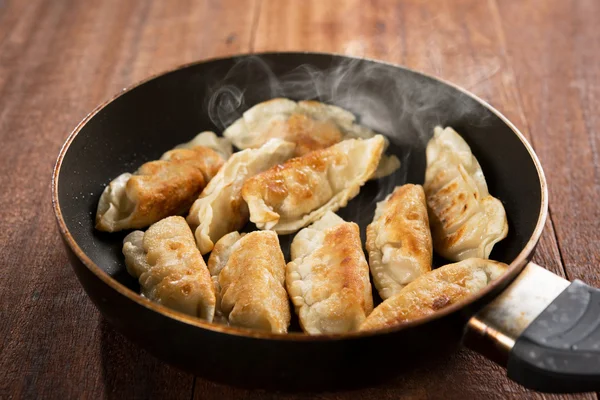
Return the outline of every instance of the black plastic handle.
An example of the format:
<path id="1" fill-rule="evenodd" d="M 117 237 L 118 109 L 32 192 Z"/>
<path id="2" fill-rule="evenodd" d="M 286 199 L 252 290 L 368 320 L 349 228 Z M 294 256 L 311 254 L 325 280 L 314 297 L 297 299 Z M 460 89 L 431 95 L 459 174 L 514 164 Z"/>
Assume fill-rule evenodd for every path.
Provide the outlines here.
<path id="1" fill-rule="evenodd" d="M 541 392 L 570 393 L 600 390 L 600 291 L 576 280 L 568 287 L 534 320 L 517 340 L 509 356 L 508 365 L 508 376 L 524 386 Z"/>

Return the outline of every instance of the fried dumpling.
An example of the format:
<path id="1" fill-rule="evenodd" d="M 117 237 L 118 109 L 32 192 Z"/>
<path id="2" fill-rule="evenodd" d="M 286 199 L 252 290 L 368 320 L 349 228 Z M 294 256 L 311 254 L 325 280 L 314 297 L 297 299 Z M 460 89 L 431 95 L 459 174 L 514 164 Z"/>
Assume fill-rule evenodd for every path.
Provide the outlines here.
<path id="1" fill-rule="evenodd" d="M 222 237 L 215 245 L 208 262 L 208 267 L 215 285 L 217 296 L 217 320 L 231 325 L 279 333 L 286 333 L 290 322 L 290 313 L 288 297 L 284 287 L 285 275 L 285 262 L 276 233 L 268 231 L 257 231 L 246 234 L 232 232 Z"/>
<path id="2" fill-rule="evenodd" d="M 135 173 L 123 173 L 108 184 L 100 197 L 96 217 L 96 229 L 111 232 L 135 228 L 143 228 L 168 216 L 181 214 L 187 210 L 206 185 L 215 175 L 231 152 L 231 145 L 227 139 L 217 138 L 213 132 L 204 132 L 196 136 L 193 140 L 163 154 L 159 160 L 144 163 Z"/>
<path id="3" fill-rule="evenodd" d="M 316 101 L 301 101 L 297 102 L 283 98 L 276 98 L 258 104 L 244 112 L 243 116 L 226 129 L 222 134 L 227 138 L 237 147 L 241 149 L 260 147 L 271 138 L 277 138 L 296 143 L 295 155 L 300 156 L 312 151 L 325 148 L 348 138 L 369 138 L 375 135 L 373 131 L 355 123 L 355 115 L 341 108 Z"/>
<path id="4" fill-rule="evenodd" d="M 509 268 L 506 264 L 486 259 L 472 258 L 457 263 L 446 265 L 421 276 L 409 284 L 396 294 L 377 306 L 360 327 L 360 330 L 371 330 L 385 328 L 424 317 L 437 311 L 481 290 L 491 282 L 501 276 Z"/>
<path id="5" fill-rule="evenodd" d="M 373 303 L 369 273 L 369 268 L 365 259 L 358 227 L 355 223 L 347 222 L 332 212 L 327 212 L 321 219 L 298 233 L 293 240 L 291 247 L 291 261 L 286 268 L 286 287 L 298 315 L 303 330 L 310 334 L 329 334 L 350 332 L 356 330 L 373 309 Z"/>
<path id="6" fill-rule="evenodd" d="M 382 299 L 386 299 L 397 293 L 405 286 L 421 275 L 431 270 L 432 258 L 432 242 L 424 192 L 420 185 L 407 184 L 395 188 L 394 192 L 387 196 L 385 200 L 378 203 L 373 221 L 367 228 L 366 247 L 368 251 L 370 268 L 375 285 Z"/>
<path id="7" fill-rule="evenodd" d="M 146 232 L 134 231 L 125 237 L 122 251 L 125 256 L 125 263 L 128 271 L 133 277 L 138 278 L 143 296 L 153 301 L 186 314 L 204 319 L 210 322 L 214 318 L 216 299 L 215 290 L 207 267 L 195 244 L 193 235 L 184 218 L 179 216 L 173 216 L 164 219 L 150 226 Z"/>
<path id="8" fill-rule="evenodd" d="M 258 104 L 247 110 L 243 115 L 224 131 L 223 135 L 232 141 L 235 146 L 242 149 L 259 147 L 271 138 L 279 138 L 296 143 L 295 156 L 302 156 L 312 151 L 326 148 L 346 139 L 356 138 L 367 139 L 375 136 L 375 132 L 357 123 L 353 114 L 339 107 L 312 100 L 301 101 L 297 102 L 283 98 L 276 98 Z M 399 168 L 400 162 L 397 157 L 393 156 L 382 156 L 381 162 L 375 174 L 369 179 L 387 176 Z"/>
<path id="9" fill-rule="evenodd" d="M 319 219 L 328 211 L 335 211 L 344 206 L 359 193 L 360 188 L 376 170 L 384 148 L 384 139 L 380 134 L 370 139 L 349 139 L 325 149 L 315 151 L 288 161 L 281 165 L 277 165 L 247 180 L 242 189 L 242 195 L 250 210 L 250 219 L 260 229 L 273 230 L 280 234 L 292 233 Z"/>
<path id="10" fill-rule="evenodd" d="M 437 253 L 449 260 L 458 261 L 473 257 L 488 258 L 494 244 L 505 238 L 508 231 L 506 213 L 501 202 L 489 194 L 487 185 L 481 167 L 463 138 L 451 128 L 435 127 L 434 136 L 428 143 L 426 153 L 427 165 L 424 188 L 426 196 L 432 233 L 434 249 Z"/>
<path id="11" fill-rule="evenodd" d="M 260 148 L 244 150 L 233 154 L 192 205 L 187 221 L 194 231 L 197 245 L 201 253 L 205 254 L 212 250 L 214 243 L 227 233 L 239 230 L 248 222 L 248 208 L 241 195 L 242 186 L 247 179 L 271 167 L 287 160 L 292 156 L 295 144 L 279 139 L 272 139 Z"/>

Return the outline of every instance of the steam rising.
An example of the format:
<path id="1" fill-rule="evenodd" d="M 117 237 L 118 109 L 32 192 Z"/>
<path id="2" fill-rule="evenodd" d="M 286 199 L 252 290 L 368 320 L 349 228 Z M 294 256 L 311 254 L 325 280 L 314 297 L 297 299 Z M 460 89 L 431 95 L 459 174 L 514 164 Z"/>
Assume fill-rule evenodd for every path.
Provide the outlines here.
<path id="1" fill-rule="evenodd" d="M 259 102 L 278 97 L 285 97 L 294 100 L 305 100 L 312 99 L 339 106 L 355 114 L 359 123 L 387 136 L 390 141 L 390 148 L 386 152 L 396 154 L 403 165 L 393 174 L 374 183 L 367 183 L 359 196 L 344 209 L 339 212 L 342 217 L 353 220 L 363 227 L 369 224 L 376 202 L 380 201 L 397 186 L 407 182 L 422 183 L 425 169 L 425 147 L 435 125 L 460 125 L 461 121 L 468 120 L 470 124 L 485 125 L 487 115 L 466 95 L 419 74 L 400 71 L 396 68 L 386 65 L 353 58 L 335 59 L 331 64 L 324 67 L 305 64 L 295 67 L 300 59 L 306 59 L 312 56 L 290 55 L 283 54 L 279 56 L 270 56 L 268 60 L 277 60 L 270 64 L 258 56 L 242 57 L 228 72 L 223 80 L 210 89 L 207 107 L 210 118 L 217 127 L 222 130 L 241 117 L 244 111 Z M 369 185 L 378 185 L 375 189 L 368 190 Z M 362 195 L 368 191 L 373 195 Z"/>

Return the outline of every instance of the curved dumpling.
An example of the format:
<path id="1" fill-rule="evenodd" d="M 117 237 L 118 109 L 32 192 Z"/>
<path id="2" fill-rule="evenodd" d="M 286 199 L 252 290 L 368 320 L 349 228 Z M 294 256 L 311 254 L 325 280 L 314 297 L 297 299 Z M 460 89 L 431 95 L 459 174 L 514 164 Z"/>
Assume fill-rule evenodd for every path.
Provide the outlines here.
<path id="1" fill-rule="evenodd" d="M 370 330 L 390 327 L 405 322 L 424 317 L 437 311 L 481 290 L 491 282 L 503 274 L 509 267 L 505 264 L 491 260 L 476 258 L 472 258 L 457 263 L 446 265 L 421 276 L 403 288 L 400 292 L 386 300 L 377 307 L 360 326 L 360 330 Z"/>
<path id="2" fill-rule="evenodd" d="M 353 114 L 341 108 L 315 101 L 301 101 L 297 102 L 283 98 L 276 98 L 258 104 L 244 112 L 243 116 L 226 129 L 222 134 L 236 146 L 241 149 L 260 147 L 271 138 L 277 138 L 296 143 L 295 155 L 300 156 L 312 151 L 328 147 L 348 138 L 371 138 L 375 133 L 367 128 L 355 123 L 355 118 Z"/>
<path id="3" fill-rule="evenodd" d="M 291 233 L 319 219 L 328 211 L 335 211 L 347 204 L 349 200 L 358 194 L 361 186 L 372 176 L 381 158 L 385 142 L 381 134 L 369 139 L 349 139 L 328 148 L 312 152 L 304 156 L 292 159 L 282 165 L 278 165 L 247 180 L 242 190 L 242 194 L 250 209 L 250 220 L 256 224 L 259 229 L 275 230 L 279 234 Z"/>
<path id="4" fill-rule="evenodd" d="M 135 172 L 122 174 L 109 183 L 101 195 L 96 213 L 96 229 L 111 232 L 128 229 L 145 227 L 166 217 L 183 213 L 189 208 L 198 195 L 223 164 L 225 156 L 231 153 L 231 144 L 225 139 L 219 139 L 213 132 L 203 132 L 195 137 L 192 141 L 181 145 L 163 154 L 160 160 L 145 163 Z"/>
<path id="5" fill-rule="evenodd" d="M 420 185 L 407 184 L 398 187 L 383 201 L 378 203 L 373 221 L 367 228 L 366 247 L 368 251 L 370 268 L 375 285 L 382 299 L 386 299 L 397 293 L 405 286 L 421 275 L 431 270 L 432 256 L 432 242 L 426 204 L 423 189 Z"/>
<path id="6" fill-rule="evenodd" d="M 435 127 L 434 136 L 429 142 L 426 151 L 427 165 L 424 188 L 427 200 L 433 240 L 434 250 L 447 259 L 457 261 L 473 257 L 488 258 L 494 244 L 505 238 L 508 231 L 508 227 L 505 210 L 501 202 L 489 194 L 485 178 L 478 162 L 472 153 L 470 148 L 463 138 L 451 128 Z"/>
<path id="7" fill-rule="evenodd" d="M 356 119 L 353 114 L 339 107 L 312 100 L 301 101 L 297 102 L 284 98 L 276 98 L 258 104 L 247 110 L 243 115 L 224 131 L 223 135 L 234 143 L 236 147 L 242 149 L 259 147 L 271 138 L 279 138 L 296 143 L 295 156 L 302 156 L 312 151 L 327 148 L 345 139 L 356 138 L 368 139 L 375 136 L 375 132 L 356 123 Z M 370 179 L 383 177 L 392 173 L 399 168 L 400 162 L 396 156 L 382 156 L 381 162 L 376 172 Z"/>
<path id="8" fill-rule="evenodd" d="M 286 284 L 288 293 L 295 307 L 303 330 L 309 334 L 342 333 L 356 330 L 373 309 L 371 286 L 369 279 L 369 268 L 364 256 L 358 226 L 354 223 L 346 222 L 334 213 L 328 211 L 321 219 L 298 233 L 291 244 L 291 261 L 286 268 Z"/>
<path id="9" fill-rule="evenodd" d="M 153 224 L 146 232 L 134 231 L 124 238 L 123 252 L 128 273 L 139 279 L 142 295 L 153 301 L 189 315 L 205 319 L 210 322 L 214 318 L 216 300 L 215 292 L 208 269 L 196 246 L 192 233 L 184 218 L 179 216 L 172 216 Z"/>
<path id="10" fill-rule="evenodd" d="M 286 160 L 292 156 L 295 144 L 279 139 L 273 139 L 258 149 L 248 149 L 234 154 L 225 164 L 192 205 L 187 221 L 195 232 L 196 243 L 201 253 L 205 254 L 212 250 L 214 243 L 227 233 L 241 229 L 248 222 L 248 208 L 241 195 L 242 186 L 248 178 Z"/>
<path id="11" fill-rule="evenodd" d="M 288 297 L 284 287 L 285 275 L 285 262 L 276 233 L 267 231 L 256 231 L 244 235 L 237 232 L 232 232 L 222 237 L 215 245 L 208 262 L 208 267 L 215 285 L 217 296 L 217 317 L 232 325 L 268 331 L 276 333 L 286 333 L 290 322 L 290 313 Z"/>

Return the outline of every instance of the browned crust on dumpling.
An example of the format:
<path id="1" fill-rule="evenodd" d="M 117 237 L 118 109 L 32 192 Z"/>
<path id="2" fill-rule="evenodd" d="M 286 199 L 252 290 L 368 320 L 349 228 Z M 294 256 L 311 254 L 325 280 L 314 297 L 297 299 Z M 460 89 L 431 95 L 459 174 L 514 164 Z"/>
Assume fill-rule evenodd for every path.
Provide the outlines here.
<path id="1" fill-rule="evenodd" d="M 450 260 L 459 261 L 474 257 L 488 258 L 493 246 L 507 236 L 508 228 L 505 210 L 501 201 L 490 195 L 482 169 L 465 140 L 451 128 L 435 127 L 434 136 L 427 145 L 427 164 L 424 187 L 427 199 L 434 248 L 438 254 Z"/>
<path id="2" fill-rule="evenodd" d="M 447 265 L 423 275 L 408 285 L 397 294 L 391 297 L 379 305 L 361 325 L 360 330 L 368 330 L 379 329 L 393 326 L 430 315 L 436 311 L 455 303 L 482 289 L 493 280 L 499 277 L 508 268 L 506 264 L 490 260 L 477 258 L 472 258 L 456 263 Z"/>
<path id="3" fill-rule="evenodd" d="M 339 268 L 330 268 L 324 265 L 319 267 L 324 267 L 328 269 L 326 275 L 328 280 L 337 283 L 342 291 L 346 290 L 351 293 L 356 302 L 367 316 L 373 309 L 373 302 L 369 287 L 370 283 L 368 279 L 364 280 L 364 274 L 367 269 L 367 265 L 362 248 L 360 237 L 359 226 L 355 223 L 343 223 L 327 231 L 324 242 L 327 246 L 320 250 L 328 254 L 321 254 L 325 260 L 328 256 L 335 260 L 341 260 L 339 263 Z"/>
<path id="4" fill-rule="evenodd" d="M 432 256 L 432 242 L 425 196 L 423 189 L 420 185 L 406 184 L 396 188 L 383 204 L 379 205 L 374 221 L 367 228 L 366 248 L 368 249 L 370 266 L 376 286 L 382 298 L 385 299 L 396 293 L 405 285 L 419 276 L 431 270 Z M 384 207 L 382 212 L 379 216 L 379 207 Z M 387 259 L 384 258 L 384 251 L 387 252 Z M 401 275 L 405 281 L 398 280 Z"/>
<path id="5" fill-rule="evenodd" d="M 309 334 L 342 333 L 356 330 L 373 308 L 373 303 L 368 268 L 362 248 L 358 225 L 344 221 L 330 212 L 310 227 L 304 229 L 295 238 L 291 248 L 292 260 L 286 267 L 286 285 L 288 293 L 294 304 L 303 330 Z M 323 227 L 323 222 L 327 219 L 328 223 Z"/>
<path id="6" fill-rule="evenodd" d="M 209 260 L 209 269 L 215 274 L 220 257 L 228 257 L 225 265 L 216 277 L 219 296 L 219 308 L 218 312 L 223 314 L 231 325 L 246 327 L 280 333 L 286 333 L 290 320 L 289 301 L 284 287 L 285 275 L 285 261 L 279 245 L 278 236 L 272 231 L 256 231 L 243 236 L 231 246 L 231 254 L 220 255 L 229 250 L 221 245 L 221 241 L 217 242 Z M 230 244 L 230 239 L 226 236 L 222 239 Z"/>
<path id="7" fill-rule="evenodd" d="M 283 164 L 277 165 L 247 180 L 242 190 L 242 195 L 245 196 L 245 193 L 261 193 L 266 202 L 272 206 L 277 207 L 290 195 L 305 201 L 320 195 L 320 193 L 313 191 L 311 183 L 308 174 L 304 171 L 309 170 L 317 172 L 322 172 L 326 170 L 328 165 L 337 164 L 344 159 L 344 156 L 338 152 L 327 149 L 316 151 L 301 157 L 297 157 L 289 160 Z M 293 182 L 296 184 L 291 185 L 287 182 Z"/>
<path id="8" fill-rule="evenodd" d="M 347 138 L 356 137 L 368 138 L 374 136 L 374 132 L 355 123 L 355 116 L 351 113 L 338 107 L 312 100 L 296 102 L 285 98 L 276 98 L 255 105 L 244 113 L 244 115 L 225 130 L 224 136 L 231 139 L 237 147 L 242 149 L 259 147 L 270 139 L 276 138 L 296 143 L 295 156 L 301 156 L 315 150 L 326 148 Z"/>
<path id="9" fill-rule="evenodd" d="M 369 139 L 348 139 L 328 148 L 314 151 L 303 156 L 294 158 L 284 163 L 273 167 L 247 180 L 242 189 L 242 195 L 249 208 L 251 221 L 255 223 L 259 229 L 271 229 L 280 234 L 291 233 L 319 219 L 328 211 L 336 211 L 359 193 L 360 187 L 375 173 L 385 146 L 385 140 L 381 134 Z"/>
<path id="10" fill-rule="evenodd" d="M 185 148 L 172 150 L 163 155 L 162 160 L 167 160 L 173 162 L 182 162 L 194 167 L 201 171 L 206 180 L 209 181 L 215 176 L 225 161 L 223 157 L 213 149 L 202 146 L 198 146 L 189 149 Z"/>
<path id="11" fill-rule="evenodd" d="M 123 251 L 128 272 L 138 279 L 141 287 L 142 294 L 151 300 L 178 311 L 197 317 L 212 321 L 215 309 L 215 292 L 208 269 L 196 246 L 192 233 L 184 218 L 179 216 L 173 216 L 164 219 L 154 224 L 144 233 L 135 230 L 124 239 Z"/>
<path id="12" fill-rule="evenodd" d="M 333 122 L 327 120 L 323 121 L 316 120 L 306 115 L 298 113 L 294 113 L 285 121 L 274 121 L 267 132 L 266 136 L 270 138 L 279 138 L 296 143 L 295 155 L 300 156 L 304 155 L 312 151 L 326 148 L 339 142 L 343 139 L 343 134 Z"/>
<path id="13" fill-rule="evenodd" d="M 224 162 L 223 158 L 215 151 L 207 147 L 199 146 L 191 149 L 176 149 L 168 152 L 159 160 L 148 162 L 142 165 L 128 180 L 125 187 L 125 192 L 128 200 L 136 206 L 130 215 L 130 219 L 126 227 L 115 229 L 105 224 L 102 218 L 105 214 L 98 212 L 96 216 L 96 229 L 107 231 L 114 231 L 129 228 L 142 228 L 169 216 L 181 214 L 187 210 L 205 187 L 207 183 L 218 171 Z"/>
<path id="14" fill-rule="evenodd" d="M 428 225 L 428 218 L 424 192 L 420 185 L 407 184 L 394 191 L 388 201 L 387 208 L 383 216 L 383 225 L 387 232 L 390 241 L 396 243 L 402 243 L 409 253 L 419 260 L 419 264 L 424 265 L 423 272 L 429 272 L 432 258 L 431 239 L 429 229 L 416 231 L 414 226 L 410 224 L 410 221 L 425 221 Z M 419 204 L 415 204 L 411 201 L 405 201 L 408 199 L 414 199 Z"/>

